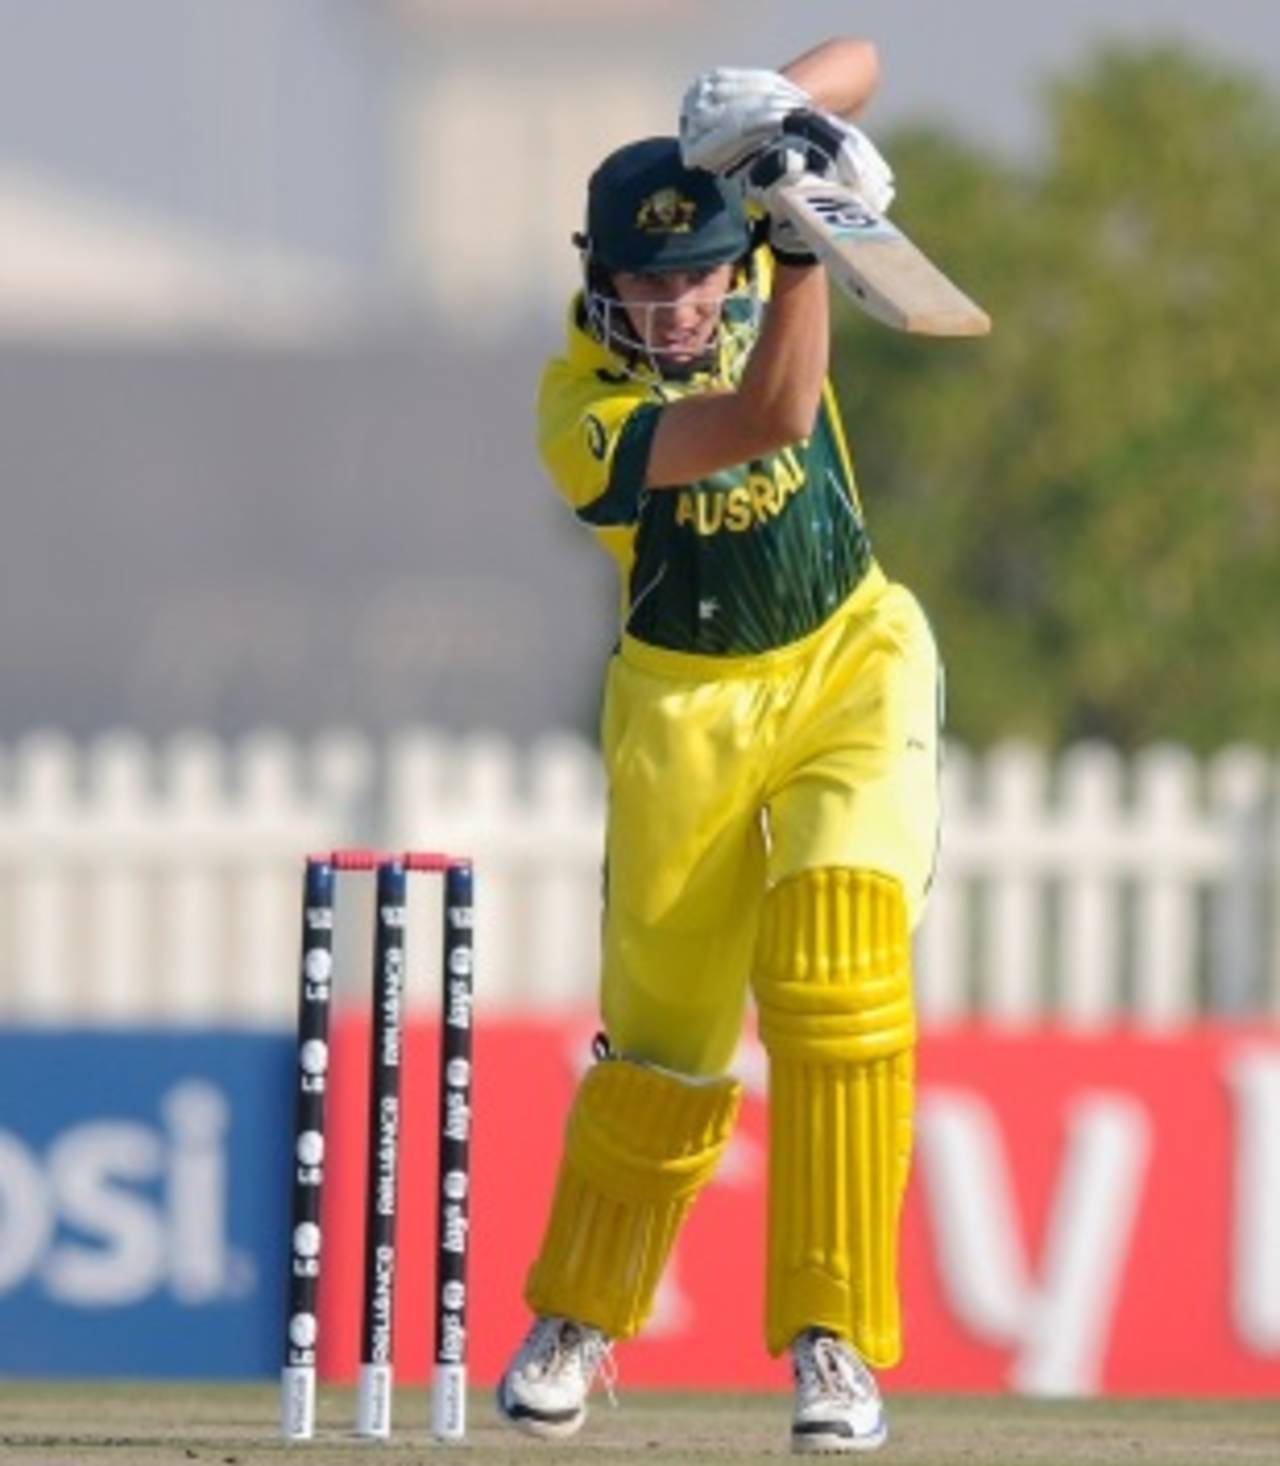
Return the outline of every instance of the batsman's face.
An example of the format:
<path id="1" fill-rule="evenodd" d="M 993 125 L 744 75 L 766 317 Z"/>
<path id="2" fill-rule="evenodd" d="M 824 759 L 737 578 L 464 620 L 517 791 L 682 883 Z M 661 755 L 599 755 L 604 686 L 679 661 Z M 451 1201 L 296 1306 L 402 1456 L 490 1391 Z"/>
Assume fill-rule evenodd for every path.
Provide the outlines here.
<path id="1" fill-rule="evenodd" d="M 649 351 L 680 364 L 700 358 L 707 349 L 719 325 L 721 308 L 732 284 L 732 265 L 724 264 L 705 270 L 641 274 L 616 271 L 613 285 L 637 337 Z"/>

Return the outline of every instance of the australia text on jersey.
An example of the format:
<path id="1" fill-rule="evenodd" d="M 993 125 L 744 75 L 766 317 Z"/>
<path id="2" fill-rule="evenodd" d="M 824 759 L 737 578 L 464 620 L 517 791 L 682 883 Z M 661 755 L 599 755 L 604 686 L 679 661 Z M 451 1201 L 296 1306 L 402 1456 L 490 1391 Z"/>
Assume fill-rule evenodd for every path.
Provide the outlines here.
<path id="1" fill-rule="evenodd" d="M 738 534 L 778 516 L 791 498 L 805 487 L 806 475 L 794 448 L 788 446 L 769 460 L 754 465 L 743 482 L 732 487 L 684 489 L 679 492 L 674 519 L 676 527 L 688 524 L 700 535 L 709 536 L 724 530 Z"/>

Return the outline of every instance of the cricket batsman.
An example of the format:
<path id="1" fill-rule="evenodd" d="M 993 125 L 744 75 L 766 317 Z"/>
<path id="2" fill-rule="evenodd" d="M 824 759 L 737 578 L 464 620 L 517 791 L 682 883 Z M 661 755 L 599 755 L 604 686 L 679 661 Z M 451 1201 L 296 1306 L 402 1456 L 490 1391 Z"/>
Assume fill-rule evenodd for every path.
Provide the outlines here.
<path id="1" fill-rule="evenodd" d="M 909 944 L 931 874 L 937 831 L 938 664 L 930 629 L 915 599 L 874 560 L 829 371 L 829 301 L 825 272 L 775 204 L 778 184 L 805 171 L 835 178 L 881 214 L 894 194 L 889 166 L 852 122 L 877 86 L 879 61 L 868 41 L 828 41 L 778 71 L 715 69 L 696 78 L 683 99 L 679 136 L 639 140 L 607 156 L 590 179 L 581 249 L 585 284 L 570 306 L 567 348 L 544 369 L 538 408 L 540 453 L 561 494 L 618 564 L 622 587 L 622 634 L 607 669 L 601 733 L 609 784 L 601 1040 L 571 1109 L 550 1217 L 525 1290 L 535 1321 L 498 1386 L 500 1414 L 533 1436 L 564 1438 L 582 1426 L 592 1380 L 611 1365 L 610 1347 L 641 1329 L 682 1221 L 725 1150 L 741 1089 L 729 1073 L 751 992 L 769 1062 L 768 1238 L 764 1293 L 765 1346 L 790 1353 L 796 1387 L 791 1442 L 797 1452 L 872 1450 L 888 1435 L 872 1367 L 893 1366 L 902 1350 L 897 1274 L 899 1215 L 911 1150 L 915 1030 Z"/>

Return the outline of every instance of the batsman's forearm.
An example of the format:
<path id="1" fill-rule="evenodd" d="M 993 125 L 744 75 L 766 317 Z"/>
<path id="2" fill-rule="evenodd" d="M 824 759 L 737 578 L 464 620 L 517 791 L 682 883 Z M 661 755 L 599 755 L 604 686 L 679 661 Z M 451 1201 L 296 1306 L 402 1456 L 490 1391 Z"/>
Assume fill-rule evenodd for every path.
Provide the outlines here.
<path id="1" fill-rule="evenodd" d="M 829 308 L 826 272 L 819 266 L 795 267 L 778 263 L 763 331 L 744 372 L 738 394 L 744 408 L 761 423 L 769 423 L 786 444 L 811 435 L 829 363 Z"/>
<path id="2" fill-rule="evenodd" d="M 680 489 L 712 473 L 765 456 L 809 437 L 815 425 L 827 369 L 829 337 L 827 281 L 824 268 L 778 266 L 763 329 L 736 390 L 695 392 L 662 406 L 650 446 L 644 486 L 654 490 Z"/>
<path id="3" fill-rule="evenodd" d="M 870 41 L 854 38 L 832 38 L 798 57 L 781 68 L 783 74 L 809 94 L 818 108 L 845 117 L 854 118 L 861 112 L 877 88 L 880 72 L 877 48 Z"/>

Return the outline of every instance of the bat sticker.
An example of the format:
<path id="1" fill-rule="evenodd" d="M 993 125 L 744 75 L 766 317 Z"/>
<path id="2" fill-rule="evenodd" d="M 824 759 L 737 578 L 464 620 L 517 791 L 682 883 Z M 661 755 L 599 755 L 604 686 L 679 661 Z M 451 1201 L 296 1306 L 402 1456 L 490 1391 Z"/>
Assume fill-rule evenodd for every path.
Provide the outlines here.
<path id="1" fill-rule="evenodd" d="M 812 193 L 807 196 L 806 201 L 834 233 L 855 233 L 867 236 L 876 234 L 887 235 L 897 232 L 894 227 L 873 213 L 847 194 L 841 193 L 824 194 Z"/>

